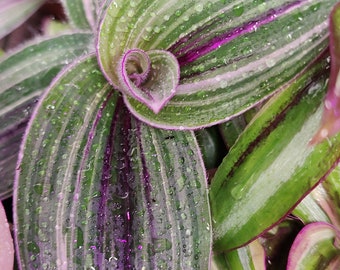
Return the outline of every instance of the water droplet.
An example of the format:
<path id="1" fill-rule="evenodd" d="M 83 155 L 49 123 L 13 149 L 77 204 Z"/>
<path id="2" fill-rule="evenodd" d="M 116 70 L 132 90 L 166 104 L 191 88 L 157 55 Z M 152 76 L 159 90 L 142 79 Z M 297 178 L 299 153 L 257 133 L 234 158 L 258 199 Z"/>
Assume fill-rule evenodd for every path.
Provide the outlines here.
<path id="1" fill-rule="evenodd" d="M 175 13 L 176 16 L 180 16 L 182 14 L 181 10 L 177 10 Z"/>
<path id="2" fill-rule="evenodd" d="M 178 189 L 180 191 L 182 191 L 185 185 L 185 181 L 186 181 L 184 177 L 180 177 L 177 181 Z"/>
<path id="3" fill-rule="evenodd" d="M 38 245 L 34 242 L 28 242 L 27 246 L 27 250 L 30 252 L 35 253 L 33 254 L 38 254 L 40 251 L 40 249 Z"/>
<path id="4" fill-rule="evenodd" d="M 233 7 L 233 14 L 238 17 L 242 15 L 244 11 L 244 7 L 241 5 L 237 5 Z"/>
<path id="5" fill-rule="evenodd" d="M 271 58 L 267 59 L 266 58 L 266 63 L 267 67 L 273 67 L 275 64 L 275 60 Z"/>
<path id="6" fill-rule="evenodd" d="M 154 238 L 152 239 L 154 244 L 153 247 L 154 252 L 162 252 L 168 250 L 170 250 L 172 248 L 172 244 L 168 239 L 164 238 Z"/>
<path id="7" fill-rule="evenodd" d="M 130 1 L 130 6 L 132 7 L 136 7 L 137 5 L 136 1 Z"/>
<path id="8" fill-rule="evenodd" d="M 195 5 L 195 10 L 198 12 L 202 12 L 203 10 L 203 4 L 199 3 Z"/>
<path id="9" fill-rule="evenodd" d="M 235 186 L 235 187 L 231 189 L 231 195 L 234 199 L 239 200 L 242 198 L 243 194 L 245 189 L 244 186 L 240 185 L 239 185 Z"/>
<path id="10" fill-rule="evenodd" d="M 33 186 L 34 191 L 38 194 L 41 195 L 42 195 L 43 191 L 43 185 L 40 183 L 36 184 Z"/>
<path id="11" fill-rule="evenodd" d="M 156 33 L 160 33 L 161 29 L 161 28 L 157 26 L 155 27 L 154 27 L 153 31 Z"/>
<path id="12" fill-rule="evenodd" d="M 50 104 L 46 106 L 46 110 L 51 111 L 55 110 L 55 106 Z"/>

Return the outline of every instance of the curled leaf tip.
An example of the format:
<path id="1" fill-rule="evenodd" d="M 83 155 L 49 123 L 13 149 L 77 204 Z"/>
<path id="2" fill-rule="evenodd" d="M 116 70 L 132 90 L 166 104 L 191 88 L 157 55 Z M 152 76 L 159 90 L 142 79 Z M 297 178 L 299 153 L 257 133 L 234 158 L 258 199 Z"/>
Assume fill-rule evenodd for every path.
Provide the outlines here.
<path id="1" fill-rule="evenodd" d="M 179 81 L 180 74 L 178 61 L 170 52 L 161 50 L 153 50 L 146 52 L 139 49 L 130 49 L 123 55 L 118 64 L 117 70 L 120 87 L 122 92 L 134 98 L 148 106 L 154 113 L 158 113 L 169 101 L 175 94 Z"/>
<path id="2" fill-rule="evenodd" d="M 328 86 L 328 91 L 325 100 L 324 105 L 324 109 L 321 122 L 320 128 L 311 140 L 309 145 L 314 145 L 320 143 L 325 139 L 330 137 L 336 134 L 340 131 L 340 3 L 334 6 L 329 18 L 329 48 L 331 59 L 331 68 L 329 81 Z"/>

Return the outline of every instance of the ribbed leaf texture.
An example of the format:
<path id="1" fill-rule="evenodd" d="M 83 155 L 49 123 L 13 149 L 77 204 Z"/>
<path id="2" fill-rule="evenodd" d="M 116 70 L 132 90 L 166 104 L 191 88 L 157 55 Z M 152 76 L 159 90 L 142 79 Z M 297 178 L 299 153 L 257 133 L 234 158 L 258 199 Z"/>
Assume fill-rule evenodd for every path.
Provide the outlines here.
<path id="1" fill-rule="evenodd" d="M 16 241 L 21 267 L 25 269 L 46 268 L 74 269 L 79 268 L 120 269 L 136 268 L 141 269 L 209 269 L 212 236 L 205 170 L 194 134 L 190 132 L 181 132 L 158 130 L 141 123 L 128 112 L 118 92 L 113 90 L 99 71 L 95 56 L 90 56 L 76 62 L 60 74 L 54 81 L 40 102 L 29 125 L 20 155 L 20 164 L 16 179 L 15 200 L 15 213 Z"/>
<path id="2" fill-rule="evenodd" d="M 58 73 L 63 66 L 71 62 L 72 60 L 90 50 L 92 38 L 91 34 L 74 32 L 47 39 L 37 39 L 31 42 L 2 58 L 0 62 L 0 175 L 0 200 L 11 196 L 17 157 L 21 139 L 32 111 L 40 95 Z"/>

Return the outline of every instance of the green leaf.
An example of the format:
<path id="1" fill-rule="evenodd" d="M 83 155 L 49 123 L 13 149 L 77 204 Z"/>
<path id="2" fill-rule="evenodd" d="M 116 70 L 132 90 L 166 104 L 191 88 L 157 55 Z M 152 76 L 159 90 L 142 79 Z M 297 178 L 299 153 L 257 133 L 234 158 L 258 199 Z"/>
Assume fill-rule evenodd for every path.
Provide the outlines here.
<path id="1" fill-rule="evenodd" d="M 63 6 L 71 25 L 72 25 L 76 28 L 81 29 L 90 29 L 95 27 L 96 23 L 96 8 L 95 6 L 97 1 L 91 0 L 60 0 L 63 5 Z"/>
<path id="2" fill-rule="evenodd" d="M 125 94 L 125 101 L 130 111 L 140 119 L 153 126 L 178 129 L 185 128 L 192 129 L 224 122 L 257 104 L 289 82 L 327 47 L 328 19 L 329 12 L 336 1 L 271 1 L 263 3 L 258 1 L 249 1 L 241 4 L 237 1 L 206 0 L 193 3 L 188 1 L 170 0 L 126 1 L 125 0 L 112 1 L 104 16 L 98 39 L 98 56 L 103 71 L 106 77 L 123 92 L 121 88 L 116 82 L 120 71 L 116 64 L 128 50 L 139 49 L 146 52 L 152 50 L 167 50 L 177 58 L 181 71 L 179 84 L 175 95 L 159 113 L 155 114 L 148 106 Z"/>
<path id="3" fill-rule="evenodd" d="M 319 185 L 314 189 L 296 206 L 292 212 L 292 214 L 299 218 L 304 224 L 307 224 L 313 222 L 321 221 L 326 222 L 330 222 L 329 216 L 331 208 L 329 204 L 328 198 L 328 194 L 327 194 L 325 189 L 324 189 L 323 185 Z"/>
<path id="4" fill-rule="evenodd" d="M 259 109 L 258 108 L 254 108 L 250 110 L 249 110 L 241 115 L 237 116 L 226 122 L 219 125 L 219 129 L 224 141 L 228 148 L 232 147 L 239 136 L 243 131 L 247 125 L 254 116 Z"/>
<path id="5" fill-rule="evenodd" d="M 248 270 L 262 270 L 266 269 L 266 263 L 265 265 L 266 258 L 265 254 L 264 249 L 260 243 L 261 242 L 257 241 L 257 240 L 243 247 L 227 252 L 214 254 L 212 264 L 212 270 L 233 270 L 237 269 Z"/>
<path id="6" fill-rule="evenodd" d="M 64 70 L 53 83 L 40 102 L 29 125 L 20 157 L 20 170 L 17 175 L 14 199 L 16 238 L 21 266 L 30 269 L 38 267 L 73 269 L 81 268 L 110 269 L 125 269 L 131 267 L 138 269 L 208 269 L 211 246 L 211 229 L 206 177 L 198 146 L 193 133 L 158 130 L 145 125 L 130 115 L 118 93 L 106 81 L 98 67 L 96 57 L 90 56 L 81 60 Z"/>
<path id="7" fill-rule="evenodd" d="M 306 225 L 296 238 L 291 248 L 288 259 L 287 270 L 320 269 L 339 269 L 340 264 L 339 257 L 340 253 L 339 244 L 339 239 L 340 235 L 338 230 L 333 226 L 324 222 L 317 222 Z"/>
<path id="8" fill-rule="evenodd" d="M 325 66 L 327 61 L 319 59 L 319 62 L 300 77 L 290 86 L 270 100 L 261 110 L 246 129 L 224 160 L 213 178 L 210 193 L 211 206 L 214 223 L 214 245 L 217 250 L 233 248 L 244 244 L 275 224 L 297 204 L 305 194 L 327 175 L 339 159 L 340 135 L 314 147 L 310 145 L 310 140 L 319 125 L 322 109 L 322 101 L 325 91 L 328 74 Z"/>
<path id="9" fill-rule="evenodd" d="M 226 261 L 230 264 L 228 269 L 232 270 L 234 269 L 253 270 L 266 270 L 265 260 L 266 258 L 264 250 L 259 241 L 256 240 L 248 245 L 226 253 L 225 254 Z"/>
<path id="10" fill-rule="evenodd" d="M 223 143 L 218 130 L 217 127 L 209 127 L 211 128 L 202 129 L 195 132 L 202 154 L 204 162 L 206 169 L 214 169 L 218 167 L 223 159 L 227 152 L 227 148 Z"/>
<path id="11" fill-rule="evenodd" d="M 322 183 L 322 187 L 323 187 L 325 191 L 324 192 L 327 196 L 324 197 L 325 204 L 324 211 L 329 215 L 331 222 L 332 220 L 332 224 L 338 228 L 340 228 L 340 186 L 339 182 L 340 176 L 340 166 L 338 165 L 328 176 L 324 182 Z"/>
<path id="12" fill-rule="evenodd" d="M 29 18 L 44 2 L 44 0 L 2 0 L 0 7 L 0 16 L 1 20 L 0 29 L 0 39 L 8 34 Z"/>
<path id="13" fill-rule="evenodd" d="M 19 147 L 27 122 L 36 103 L 43 90 L 47 87 L 63 66 L 69 63 L 78 56 L 83 54 L 89 50 L 92 39 L 91 35 L 87 33 L 76 33 L 74 32 L 47 39 L 36 39 L 18 50 L 2 58 L 0 64 L 0 171 L 1 175 L 0 182 L 0 198 L 3 199 L 11 195 L 16 164 Z"/>

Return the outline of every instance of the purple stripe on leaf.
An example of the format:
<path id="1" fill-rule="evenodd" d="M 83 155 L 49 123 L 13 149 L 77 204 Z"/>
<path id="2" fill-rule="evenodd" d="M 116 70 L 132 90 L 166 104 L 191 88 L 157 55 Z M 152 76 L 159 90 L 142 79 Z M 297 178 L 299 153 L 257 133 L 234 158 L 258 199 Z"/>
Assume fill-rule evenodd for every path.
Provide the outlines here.
<path id="1" fill-rule="evenodd" d="M 117 113 L 115 113 L 113 117 L 110 129 L 110 133 L 107 139 L 103 160 L 103 165 L 101 183 L 101 187 L 100 191 L 101 195 L 98 208 L 97 219 L 98 236 L 97 241 L 99 246 L 97 250 L 98 252 L 96 257 L 96 261 L 98 265 L 102 265 L 104 261 L 104 251 L 103 249 L 105 241 L 104 242 L 105 225 L 107 217 L 107 202 L 109 195 L 109 183 L 111 178 L 112 172 L 113 143 L 114 133 L 119 116 Z M 116 111 L 122 106 L 117 101 Z"/>
<path id="2" fill-rule="evenodd" d="M 178 60 L 180 66 L 184 66 L 213 51 L 217 49 L 231 41 L 241 36 L 254 31 L 258 28 L 271 22 L 277 19 L 277 17 L 282 16 L 289 13 L 293 10 L 300 7 L 307 0 L 302 0 L 300 1 L 295 1 L 287 4 L 279 8 L 271 10 L 262 16 L 235 28 L 228 32 L 223 33 L 218 36 L 214 36 L 209 40 L 204 43 L 197 46 L 201 41 L 203 39 L 202 35 L 197 38 L 192 40 L 188 45 L 182 48 L 178 51 L 175 50 L 184 43 L 188 43 L 191 38 L 185 37 L 183 38 L 168 50 L 174 53 Z M 197 30 L 197 33 L 203 32 L 212 25 L 209 24 Z M 212 24 L 218 23 L 215 20 Z M 196 37 L 195 33 L 192 37 Z"/>

